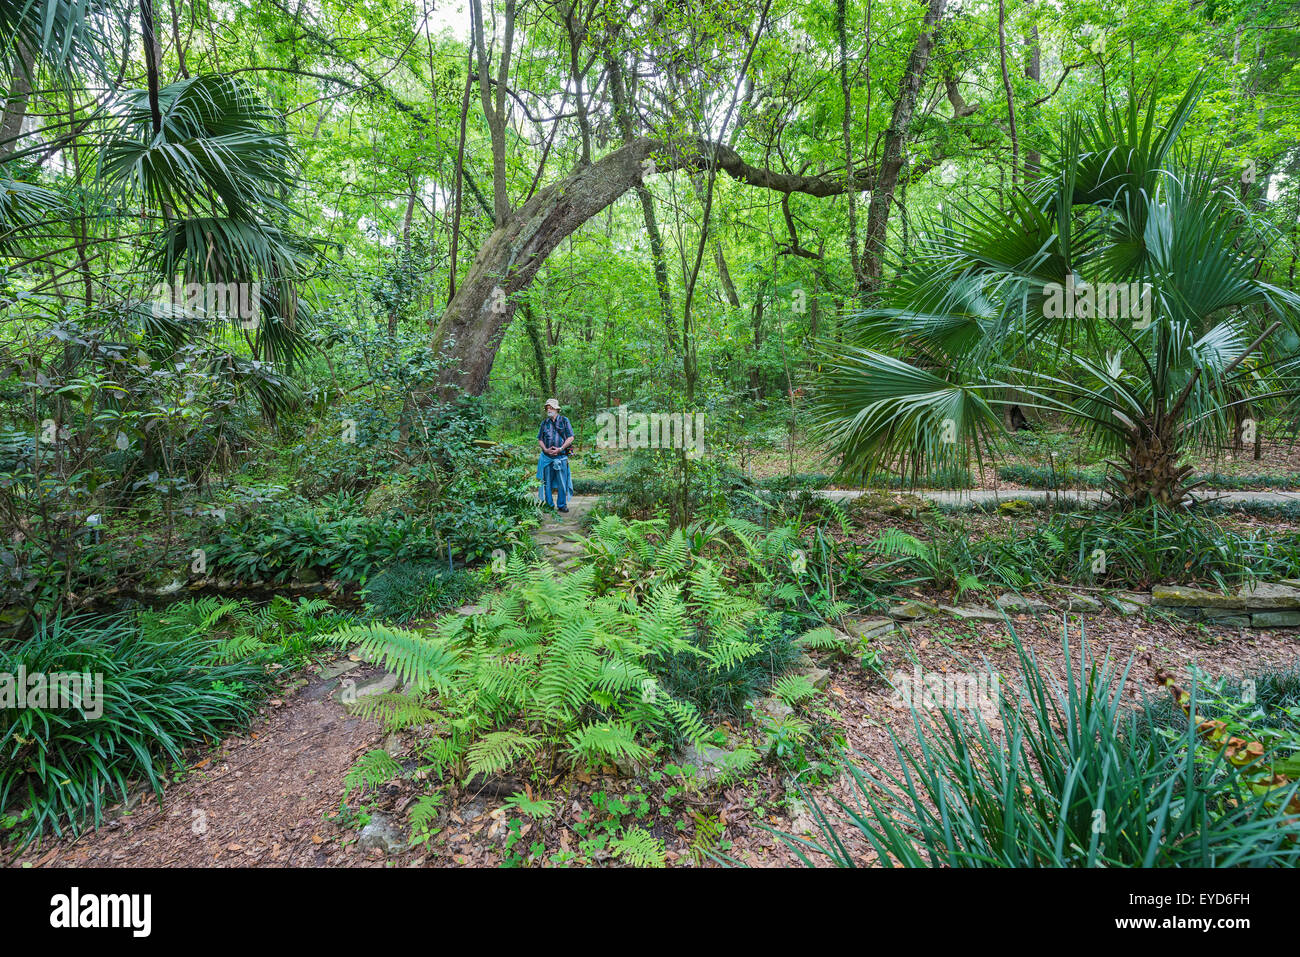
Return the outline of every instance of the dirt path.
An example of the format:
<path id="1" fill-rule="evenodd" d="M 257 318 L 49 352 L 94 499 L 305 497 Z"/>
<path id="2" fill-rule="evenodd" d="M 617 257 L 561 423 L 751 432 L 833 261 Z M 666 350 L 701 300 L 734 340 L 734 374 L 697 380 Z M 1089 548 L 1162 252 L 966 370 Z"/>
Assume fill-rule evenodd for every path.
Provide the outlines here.
<path id="1" fill-rule="evenodd" d="M 249 732 L 226 739 L 165 789 L 162 807 L 148 790 L 134 793 L 128 807 L 111 808 L 105 825 L 76 839 L 45 840 L 4 863 L 52 867 L 249 866 L 349 866 L 384 863 L 383 853 L 357 848 L 358 830 L 353 822 L 338 820 L 346 774 L 361 755 L 385 744 L 379 724 L 349 714 L 339 695 L 349 682 L 354 689 L 378 688 L 385 678 L 384 670 L 346 655 L 318 669 L 309 670 L 294 689 L 269 700 Z M 568 513 L 546 512 L 536 537 L 548 560 L 558 568 L 573 568 L 582 552 L 574 538 L 599 496 L 585 495 L 571 498 Z"/>
<path id="2" fill-rule="evenodd" d="M 345 775 L 360 754 L 379 746 L 383 736 L 377 723 L 350 715 L 337 698 L 348 680 L 361 687 L 384 676 L 382 669 L 345 657 L 318 671 L 308 672 L 308 683 L 283 697 L 271 699 L 249 732 L 229 739 L 193 765 L 183 779 L 166 787 L 161 809 L 150 792 L 134 796 L 128 813 L 119 808 L 101 828 L 74 840 L 48 841 L 28 849 L 10 864 L 31 863 L 38 866 L 333 866 L 366 864 L 369 858 L 354 847 L 358 831 L 327 819 L 339 811 Z"/>

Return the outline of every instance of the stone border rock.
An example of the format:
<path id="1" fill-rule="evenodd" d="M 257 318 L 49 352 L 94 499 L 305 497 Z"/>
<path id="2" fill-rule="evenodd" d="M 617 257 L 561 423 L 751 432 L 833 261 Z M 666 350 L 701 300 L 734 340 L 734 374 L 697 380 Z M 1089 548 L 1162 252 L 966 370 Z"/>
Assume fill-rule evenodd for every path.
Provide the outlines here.
<path id="1" fill-rule="evenodd" d="M 1279 582 L 1258 582 L 1246 585 L 1230 595 L 1191 586 L 1157 586 L 1152 589 L 1152 605 L 1184 618 L 1231 627 L 1268 628 L 1285 627 L 1300 627 L 1300 579 L 1286 579 Z"/>

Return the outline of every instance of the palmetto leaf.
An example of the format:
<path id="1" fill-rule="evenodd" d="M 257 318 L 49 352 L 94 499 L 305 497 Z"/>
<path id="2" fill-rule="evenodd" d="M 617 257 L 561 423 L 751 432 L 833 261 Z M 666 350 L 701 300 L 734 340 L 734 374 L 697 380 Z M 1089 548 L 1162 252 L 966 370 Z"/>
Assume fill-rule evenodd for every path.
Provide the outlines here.
<path id="1" fill-rule="evenodd" d="M 1199 82 L 1188 89 L 1168 120 L 1157 122 L 1157 97 L 1138 98 L 1067 126 L 1046 175 L 999 207 L 982 200 L 958 203 L 941 218 L 926 222 L 884 304 L 853 319 L 854 344 L 829 344 L 814 410 L 814 430 L 840 452 L 842 471 L 854 477 L 893 467 L 914 478 L 927 469 L 962 464 L 992 448 L 1003 427 L 995 410 L 1013 403 L 1079 421 L 1106 450 L 1125 449 L 1130 463 L 1123 488 L 1135 500 L 1150 493 L 1167 502 L 1183 498 L 1177 454 L 1186 443 L 1221 444 L 1236 421 L 1227 411 L 1252 399 L 1268 401 L 1300 392 L 1290 364 L 1271 368 L 1273 355 L 1285 360 L 1263 334 L 1281 322 L 1291 341 L 1300 341 L 1300 296 L 1260 280 L 1258 268 L 1265 248 L 1248 212 L 1221 183 L 1215 156 L 1176 157 L 1174 143 L 1196 104 Z"/>
<path id="2" fill-rule="evenodd" d="M 159 211 L 170 210 L 182 215 L 209 215 L 219 212 L 246 221 L 260 211 L 287 212 L 277 196 L 288 180 L 291 151 L 280 119 L 260 102 L 249 87 L 228 76 L 205 74 L 164 86 L 157 95 L 163 123 L 155 134 L 147 91 L 138 91 L 128 97 L 119 132 L 107 141 L 102 156 L 102 175 L 106 182 L 134 193 Z"/>

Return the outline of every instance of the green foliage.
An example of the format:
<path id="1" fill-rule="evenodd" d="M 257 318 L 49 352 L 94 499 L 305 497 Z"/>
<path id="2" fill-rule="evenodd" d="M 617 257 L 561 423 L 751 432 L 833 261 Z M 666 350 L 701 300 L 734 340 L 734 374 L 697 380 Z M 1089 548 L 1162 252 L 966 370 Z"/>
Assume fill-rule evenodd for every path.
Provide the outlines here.
<path id="1" fill-rule="evenodd" d="M 613 854 L 634 868 L 663 868 L 666 862 L 664 843 L 662 839 L 655 838 L 643 828 L 633 827 L 611 841 L 610 847 Z"/>
<path id="2" fill-rule="evenodd" d="M 985 585 L 978 577 L 966 570 L 969 554 L 965 537 L 949 536 L 936 536 L 928 543 L 921 541 L 913 535 L 890 528 L 875 539 L 869 547 L 882 555 L 897 558 L 899 562 L 887 564 L 876 570 L 877 574 L 888 569 L 894 564 L 910 565 L 918 571 L 922 578 L 932 581 L 941 588 L 952 588 L 957 599 L 966 591 L 985 589 Z"/>
<path id="3" fill-rule="evenodd" d="M 1053 515 L 1021 539 L 984 538 L 973 551 L 976 569 L 982 565 L 1010 586 L 1021 587 L 997 569 L 1019 569 L 1025 580 L 1075 581 L 1126 586 L 1144 586 L 1159 582 L 1207 582 L 1223 588 L 1255 579 L 1284 578 L 1300 574 L 1300 536 L 1290 533 L 1237 532 L 1195 513 L 1155 507 L 1123 513 L 1108 511 Z"/>
<path id="4" fill-rule="evenodd" d="M 1075 422 L 1096 449 L 1122 454 L 1110 462 L 1109 485 L 1117 498 L 1133 506 L 1186 504 L 1191 486 L 1180 455 L 1189 448 L 1223 446 L 1238 425 L 1230 411 L 1250 400 L 1271 408 L 1297 391 L 1290 368 L 1300 336 L 1300 295 L 1261 276 L 1271 241 L 1269 225 L 1236 199 L 1240 178 L 1208 150 L 1177 149 L 1175 145 L 1195 110 L 1206 79 L 1190 81 L 1172 111 L 1161 101 L 1162 84 L 1126 89 L 1120 101 L 1069 116 L 1044 157 L 1045 173 L 1004 194 L 971 194 L 949 201 L 942 215 L 926 217 L 884 304 L 860 313 L 844 343 L 830 346 L 815 408 L 816 431 L 841 454 L 845 473 L 860 475 L 885 467 L 916 477 L 927 470 L 980 460 L 1006 437 L 1000 412 L 1018 405 Z M 1075 287 L 1093 297 L 1076 310 Z"/>
<path id="5" fill-rule="evenodd" d="M 401 765 L 383 749 L 373 749 L 362 756 L 345 775 L 343 798 L 345 803 L 353 793 L 376 789 L 401 774 Z"/>
<path id="6" fill-rule="evenodd" d="M 30 640 L 0 650 L 0 674 L 60 674 L 85 675 L 98 684 L 69 708 L 39 705 L 0 708 L 0 809 L 27 808 L 21 837 L 29 842 L 49 830 L 61 835 L 101 824 L 106 806 L 128 799 L 133 781 L 143 780 L 161 796 L 161 763 L 183 764 L 183 750 L 243 725 L 255 710 L 257 697 L 273 677 L 258 658 L 222 663 L 224 641 L 186 623 L 185 616 L 152 613 L 142 616 L 60 618 L 39 624 Z"/>
<path id="7" fill-rule="evenodd" d="M 407 715 L 443 729 L 425 748 L 437 766 L 469 775 L 498 773 L 527 760 L 564 758 L 577 766 L 643 760 L 664 742 L 698 741 L 707 733 L 699 710 L 722 706 L 738 710 L 743 697 L 762 691 L 798 652 L 792 626 L 761 615 L 759 604 L 734 592 L 716 562 L 691 552 L 680 529 L 657 547 L 648 537 L 662 526 L 605 519 L 587 545 L 593 560 L 563 575 L 513 554 L 505 566 L 502 588 L 482 615 L 445 617 L 427 633 L 374 623 L 342 629 L 331 640 L 376 655 L 410 687 L 414 703 L 397 708 L 376 702 L 375 714 Z"/>
<path id="8" fill-rule="evenodd" d="M 479 525 L 462 514 L 443 521 L 397 511 L 380 516 L 366 516 L 353 505 L 308 507 L 286 503 L 280 507 L 229 523 L 210 550 L 207 558 L 215 573 L 241 580 L 281 583 L 312 573 L 347 583 L 364 582 L 379 569 L 397 565 L 446 565 L 449 552 L 459 564 L 481 560 L 498 547 L 509 548 L 518 533 L 518 522 L 503 512 Z"/>
<path id="9" fill-rule="evenodd" d="M 774 695 L 789 705 L 794 706 L 816 695 L 818 690 L 805 675 L 786 675 L 777 680 L 772 689 Z"/>
<path id="10" fill-rule="evenodd" d="M 426 843 L 435 833 L 435 825 L 441 813 L 445 796 L 440 792 L 419 796 L 411 805 L 407 815 L 412 828 L 413 844 Z"/>
<path id="11" fill-rule="evenodd" d="M 0 674 L 91 675 L 97 698 L 69 706 L 0 707 L 0 810 L 25 806 L 24 842 L 49 831 L 77 833 L 101 822 L 107 805 L 128 799 L 132 783 L 143 781 L 161 795 L 163 764 L 183 765 L 185 748 L 212 740 L 244 725 L 281 673 L 301 663 L 348 619 L 319 600 L 277 598 L 263 606 L 221 598 L 202 598 L 132 615 L 61 618 L 39 622 L 32 638 L 0 648 Z"/>
<path id="12" fill-rule="evenodd" d="M 1294 866 L 1300 862 L 1300 824 L 1277 805 L 1296 795 L 1296 784 L 1283 795 L 1253 793 L 1240 772 L 1219 753 L 1202 762 L 1197 729 L 1188 723 L 1170 738 L 1139 734 L 1138 716 L 1123 703 L 1130 670 L 1089 658 L 1081 648 L 1077 662 L 1066 638 L 1064 685 L 1043 676 L 1036 658 L 1017 642 L 1023 692 L 1008 681 L 999 683 L 996 704 L 1002 728 L 995 732 L 978 712 L 915 712 L 915 743 L 891 734 L 898 771 L 872 759 L 869 771 L 850 765 L 856 800 L 835 802 L 884 863 L 908 867 L 1165 867 Z M 813 800 L 820 836 L 809 841 L 783 834 L 784 841 L 807 863 L 809 850 L 845 867 L 857 863 L 832 822 Z"/>
<path id="13" fill-rule="evenodd" d="M 399 563 L 381 572 L 370 579 L 362 593 L 367 602 L 368 613 L 375 618 L 401 623 L 427 617 L 439 611 L 471 603 L 478 597 L 484 586 L 483 577 L 463 570 L 450 571 L 444 566 L 413 565 L 408 563 Z"/>
<path id="14" fill-rule="evenodd" d="M 556 801 L 534 799 L 522 792 L 518 792 L 511 795 L 503 805 L 503 808 L 514 810 L 534 820 L 542 820 L 555 816 L 557 809 Z"/>
<path id="15" fill-rule="evenodd" d="M 1300 534 L 1266 531 L 1240 532 L 1217 523 L 1206 515 L 1157 507 L 1122 512 L 1099 510 L 1076 513 L 1054 513 L 1017 535 L 972 537 L 961 520 L 929 519 L 922 537 L 890 528 L 877 537 L 868 550 L 875 555 L 895 556 L 890 562 L 869 564 L 861 573 L 880 583 L 889 579 L 898 585 L 919 584 L 961 592 L 997 586 L 1019 590 L 1035 583 L 1050 582 L 1142 587 L 1157 583 L 1208 583 L 1224 589 L 1252 580 L 1289 578 L 1300 574 Z"/>

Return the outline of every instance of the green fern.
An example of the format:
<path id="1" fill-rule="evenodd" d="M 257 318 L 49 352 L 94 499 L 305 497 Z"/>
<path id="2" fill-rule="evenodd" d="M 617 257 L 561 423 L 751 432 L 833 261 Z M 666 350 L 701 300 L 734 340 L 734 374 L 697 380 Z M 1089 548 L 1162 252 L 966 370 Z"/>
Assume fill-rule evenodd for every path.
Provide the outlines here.
<path id="1" fill-rule="evenodd" d="M 634 730 L 630 723 L 624 722 L 607 721 L 587 725 L 569 734 L 570 749 L 578 758 L 592 764 L 623 759 L 635 761 L 644 760 L 652 754 L 650 749 L 637 743 Z"/>
<path id="2" fill-rule="evenodd" d="M 646 830 L 638 827 L 629 829 L 622 835 L 611 841 L 610 847 L 613 854 L 633 867 L 654 868 L 663 868 L 666 864 L 666 852 L 664 842 L 660 839 L 655 838 Z"/>
<path id="3" fill-rule="evenodd" d="M 773 693 L 788 705 L 794 706 L 807 699 L 816 696 L 818 690 L 805 675 L 786 675 L 779 679 L 773 686 Z"/>
<path id="4" fill-rule="evenodd" d="M 517 759 L 535 750 L 539 744 L 538 739 L 513 730 L 503 730 L 489 733 L 476 741 L 468 750 L 468 779 L 478 774 L 489 775 L 499 772 L 510 766 Z"/>
<path id="5" fill-rule="evenodd" d="M 829 626 L 820 626 L 809 631 L 797 640 L 802 647 L 814 650 L 840 650 L 844 645 L 844 637 Z"/>
<path id="6" fill-rule="evenodd" d="M 389 733 L 430 723 L 439 717 L 440 713 L 423 700 L 403 693 L 389 693 L 360 697 L 352 707 L 360 717 L 379 721 Z"/>
<path id="7" fill-rule="evenodd" d="M 434 827 L 441 812 L 444 801 L 444 795 L 439 793 L 418 797 L 412 804 L 408 812 L 408 818 L 417 843 L 423 842 L 432 834 Z"/>
<path id="8" fill-rule="evenodd" d="M 503 808 L 512 808 L 524 815 L 534 820 L 542 820 L 554 816 L 557 805 L 554 800 L 536 800 L 531 798 L 523 792 L 515 792 L 504 802 Z"/>
<path id="9" fill-rule="evenodd" d="M 360 789 L 364 791 L 376 788 L 398 776 L 402 771 L 401 767 L 392 756 L 382 749 L 375 749 L 362 756 L 345 775 L 344 786 L 344 800 L 346 801 L 353 791 Z"/>
<path id="10" fill-rule="evenodd" d="M 377 657 L 383 660 L 387 669 L 395 674 L 408 686 L 420 691 L 435 689 L 447 695 L 454 690 L 458 659 L 455 651 L 436 639 L 420 632 L 374 623 L 364 626 L 351 626 L 338 630 L 329 636 L 329 640 L 341 647 L 359 646 L 363 657 Z"/>

